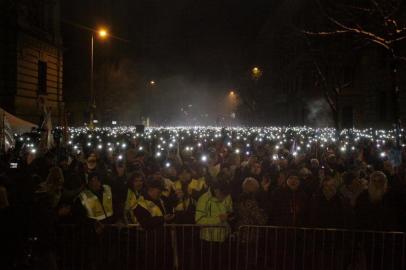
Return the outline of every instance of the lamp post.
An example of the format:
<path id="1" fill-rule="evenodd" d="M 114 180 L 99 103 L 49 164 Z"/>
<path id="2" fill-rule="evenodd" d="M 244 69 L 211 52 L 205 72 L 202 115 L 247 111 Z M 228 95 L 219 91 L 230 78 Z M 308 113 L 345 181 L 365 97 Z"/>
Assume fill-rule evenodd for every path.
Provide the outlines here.
<path id="1" fill-rule="evenodd" d="M 93 128 L 94 115 L 96 107 L 96 102 L 94 88 L 94 33 L 92 33 L 91 38 L 91 52 L 90 79 L 90 121 L 89 126 Z M 104 39 L 108 37 L 108 33 L 106 29 L 102 28 L 98 29 L 100 30 L 95 31 L 100 39 Z"/>
<path id="2" fill-rule="evenodd" d="M 254 66 L 251 70 L 251 77 L 253 81 L 252 87 L 252 91 L 250 91 L 250 95 L 252 100 L 251 105 L 251 110 L 254 115 L 254 116 L 257 120 L 258 113 L 260 113 L 262 118 L 263 118 L 263 108 L 262 103 L 257 104 L 257 101 L 259 101 L 263 98 L 262 93 L 258 87 L 258 81 L 261 77 L 263 75 L 263 71 L 260 67 L 256 66 Z M 259 111 L 257 110 L 260 109 Z"/>

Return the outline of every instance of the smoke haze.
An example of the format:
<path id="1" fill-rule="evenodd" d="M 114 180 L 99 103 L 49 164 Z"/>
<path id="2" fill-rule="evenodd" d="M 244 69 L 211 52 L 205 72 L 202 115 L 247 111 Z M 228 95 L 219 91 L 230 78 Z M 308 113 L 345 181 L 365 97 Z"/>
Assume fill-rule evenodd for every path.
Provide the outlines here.
<path id="1" fill-rule="evenodd" d="M 323 99 L 317 99 L 315 100 L 309 101 L 307 104 L 307 112 L 308 110 L 307 121 L 308 125 L 316 127 L 329 127 L 333 126 L 333 120 L 331 116 L 331 110 L 327 102 Z"/>

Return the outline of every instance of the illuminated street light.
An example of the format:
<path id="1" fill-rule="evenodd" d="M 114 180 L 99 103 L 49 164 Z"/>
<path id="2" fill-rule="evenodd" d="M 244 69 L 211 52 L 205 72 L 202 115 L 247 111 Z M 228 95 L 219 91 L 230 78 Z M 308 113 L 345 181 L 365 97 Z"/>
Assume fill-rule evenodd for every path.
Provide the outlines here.
<path id="1" fill-rule="evenodd" d="M 230 90 L 228 95 L 227 98 L 227 110 L 230 114 L 230 118 L 233 119 L 237 118 L 235 112 L 238 106 L 239 101 L 239 97 L 236 91 L 234 90 Z"/>
<path id="2" fill-rule="evenodd" d="M 108 31 L 106 29 L 102 28 L 101 27 L 98 31 L 98 33 L 99 37 L 103 39 L 107 37 L 108 35 Z"/>
<path id="3" fill-rule="evenodd" d="M 256 67 L 253 67 L 251 71 L 251 75 L 253 78 L 253 79 L 257 80 L 261 77 L 263 72 L 259 67 L 255 66 Z"/>
<path id="4" fill-rule="evenodd" d="M 157 83 L 153 80 L 152 80 L 149 82 L 151 86 L 153 86 Z"/>

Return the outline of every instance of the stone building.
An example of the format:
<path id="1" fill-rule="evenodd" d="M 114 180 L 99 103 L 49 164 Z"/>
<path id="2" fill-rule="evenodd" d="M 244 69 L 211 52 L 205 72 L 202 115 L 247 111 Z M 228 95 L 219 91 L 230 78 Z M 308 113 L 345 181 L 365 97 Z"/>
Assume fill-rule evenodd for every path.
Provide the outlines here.
<path id="1" fill-rule="evenodd" d="M 59 0 L 1 0 L 0 6 L 0 106 L 12 114 L 35 123 L 40 121 L 44 103 L 52 112 L 53 123 L 57 123 L 63 112 L 63 60 L 62 42 L 60 31 Z"/>

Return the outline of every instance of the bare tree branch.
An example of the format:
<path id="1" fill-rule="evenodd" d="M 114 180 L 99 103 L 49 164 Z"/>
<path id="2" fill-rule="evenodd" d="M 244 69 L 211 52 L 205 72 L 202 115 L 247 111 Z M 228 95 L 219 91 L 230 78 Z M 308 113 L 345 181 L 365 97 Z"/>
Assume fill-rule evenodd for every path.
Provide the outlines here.
<path id="1" fill-rule="evenodd" d="M 350 9 L 360 11 L 367 13 L 372 13 L 373 11 L 374 10 L 364 7 L 349 5 L 338 5 L 341 7 Z"/>
<path id="2" fill-rule="evenodd" d="M 374 43 L 383 47 L 388 50 L 390 50 L 390 45 L 394 42 L 399 41 L 397 40 L 388 40 L 378 35 L 366 30 L 359 25 L 357 23 L 357 27 L 352 27 L 345 24 L 339 21 L 328 14 L 325 9 L 321 4 L 319 0 L 317 0 L 317 2 L 322 12 L 327 19 L 334 24 L 339 28 L 335 31 L 327 32 L 321 32 L 325 34 L 321 34 L 324 35 L 333 35 L 332 32 L 338 32 L 335 34 L 340 34 L 344 33 L 344 29 L 345 30 L 349 33 L 360 35 Z M 378 3 L 374 0 L 370 0 L 375 3 L 378 9 L 380 7 Z M 394 21 L 394 25 L 397 26 L 396 21 Z M 400 38 L 401 41 L 404 38 Z M 332 34 L 327 34 L 327 33 L 331 33 Z"/>
<path id="3" fill-rule="evenodd" d="M 391 41 L 391 43 L 396 42 L 398 42 L 402 40 L 406 39 L 406 35 L 395 39 Z"/>
<path id="4" fill-rule="evenodd" d="M 359 28 L 355 28 L 347 26 L 333 18 L 329 16 L 327 16 L 328 19 L 339 27 L 352 33 L 361 35 L 373 42 L 377 44 L 382 46 L 387 49 L 390 49 L 385 39 L 377 35 L 365 30 L 360 27 Z"/>
<path id="5" fill-rule="evenodd" d="M 347 30 L 339 30 L 328 32 L 320 31 L 322 32 L 315 32 L 304 30 L 301 32 L 308 35 L 318 35 L 320 36 L 333 35 L 349 33 L 351 32 Z"/>

